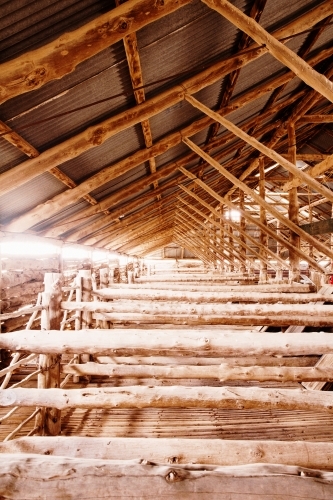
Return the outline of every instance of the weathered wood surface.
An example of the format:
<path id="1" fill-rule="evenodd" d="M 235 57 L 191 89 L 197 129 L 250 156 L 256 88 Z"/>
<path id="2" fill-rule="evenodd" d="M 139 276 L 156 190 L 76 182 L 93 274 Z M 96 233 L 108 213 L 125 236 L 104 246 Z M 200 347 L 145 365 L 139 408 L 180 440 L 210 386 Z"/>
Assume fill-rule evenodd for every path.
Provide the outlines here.
<path id="1" fill-rule="evenodd" d="M 269 326 L 282 327 L 290 325 L 320 327 L 333 327 L 333 318 L 328 316 L 324 318 L 320 316 L 311 316 L 303 317 L 291 315 L 276 314 L 260 315 L 253 314 L 235 315 L 231 316 L 227 314 L 206 315 L 184 314 L 154 314 L 135 312 L 98 312 L 93 314 L 93 318 L 97 320 L 107 320 L 115 324 L 126 325 L 139 323 L 146 326 L 150 324 L 162 325 L 164 324 L 198 326 L 202 325 L 257 326 Z"/>
<path id="2" fill-rule="evenodd" d="M 200 329 L 167 329 L 159 330 L 123 329 L 105 330 L 85 330 L 66 332 L 55 330 L 41 332 L 37 330 L 21 331 L 0 335 L 0 348 L 7 349 L 15 352 L 22 351 L 37 353 L 76 353 L 85 352 L 90 354 L 131 355 L 178 355 L 187 353 L 191 355 L 222 356 L 235 356 L 282 355 L 286 356 L 333 353 L 333 334 L 325 332 L 306 332 L 289 334 L 276 332 L 266 332 L 262 335 L 260 332 L 232 331 Z"/>
<path id="3" fill-rule="evenodd" d="M 114 364 L 141 365 L 141 364 L 161 366 L 166 365 L 194 365 L 198 366 L 219 365 L 224 363 L 232 365 L 234 367 L 240 366 L 244 367 L 260 366 L 267 366 L 310 367 L 315 365 L 320 356 L 300 356 L 296 357 L 290 356 L 286 357 L 276 356 L 260 356 L 234 357 L 205 357 L 179 356 L 132 356 L 128 357 L 124 356 L 101 356 L 97 355 L 92 358 L 98 363 L 107 364 Z"/>
<path id="4" fill-rule="evenodd" d="M 304 224 L 300 226 L 303 230 L 312 235 L 331 233 L 333 233 L 333 219 L 329 218 L 331 219 L 327 219 L 312 223 L 308 224 Z"/>
<path id="5" fill-rule="evenodd" d="M 35 454 L 79 458 L 111 460 L 133 460 L 137 459 L 156 463 L 173 464 L 196 464 L 219 465 L 225 466 L 249 464 L 253 463 L 295 465 L 308 468 L 333 469 L 333 444 L 329 442 L 280 441 L 232 440 L 210 439 L 202 439 L 168 438 L 99 438 L 67 436 L 59 437 L 40 437 L 20 438 L 0 444 L 0 454 Z"/>
<path id="6" fill-rule="evenodd" d="M 248 315 L 265 316 L 269 315 L 294 316 L 299 316 L 306 321 L 311 321 L 312 317 L 316 318 L 318 316 L 329 321 L 333 321 L 333 305 L 311 304 L 310 308 L 308 304 L 300 304 L 294 303 L 290 304 L 270 303 L 251 304 L 209 303 L 194 303 L 166 301 L 140 300 L 118 300 L 110 302 L 81 302 L 77 303 L 69 302 L 61 302 L 61 308 L 64 310 L 78 310 L 96 312 L 132 313 L 164 315 L 168 313 L 173 316 L 194 314 L 192 315 L 213 316 L 226 316 L 231 320 L 234 315 L 246 316 Z M 323 302 L 323 296 L 321 296 L 321 302 Z"/>
<path id="7" fill-rule="evenodd" d="M 0 93 L 1 97 L 0 102 L 3 102 L 17 95 L 37 89 L 48 82 L 60 78 L 73 71 L 79 63 L 97 54 L 123 38 L 127 35 L 187 4 L 190 0 L 182 0 L 176 3 L 166 0 L 162 2 L 153 2 L 149 0 L 131 0 L 126 5 L 122 4 L 83 26 L 66 34 L 44 46 L 22 55 L 15 59 L 1 65 Z"/>
<path id="8" fill-rule="evenodd" d="M 165 465 L 150 463 L 141 463 L 137 460 L 129 461 L 49 456 L 44 456 L 29 454 L 2 454 L 3 463 L 0 473 L 0 494 L 3 498 L 20 499 L 52 498 L 56 500 L 84 498 L 143 499 L 150 497 L 189 500 L 195 498 L 202 500 L 254 500 L 261 498 L 277 498 L 285 500 L 297 500 L 304 498 L 315 500 L 326 500 L 333 495 L 333 472 L 304 468 L 299 466 L 254 464 L 237 466 L 221 466 L 193 464 L 181 465 Z"/>
<path id="9" fill-rule="evenodd" d="M 218 379 L 221 381 L 242 380 L 271 381 L 287 382 L 288 381 L 298 382 L 307 381 L 333 381 L 333 367 L 323 368 L 317 367 L 304 368 L 298 367 L 262 367 L 258 366 L 246 367 L 234 367 L 230 364 L 226 364 L 206 366 L 179 366 L 123 365 L 116 365 L 114 364 L 106 365 L 88 362 L 90 363 L 80 364 L 62 365 L 62 373 L 80 376 L 89 375 L 128 378 L 186 379 Z"/>
<path id="10" fill-rule="evenodd" d="M 263 44 L 274 57 L 288 67 L 302 80 L 311 87 L 316 90 L 330 101 L 333 102 L 333 90 L 331 82 L 323 75 L 319 73 L 308 65 L 305 61 L 294 52 L 276 39 L 263 28 L 254 20 L 244 14 L 243 12 L 226 0 L 201 0 L 207 5 L 221 14 L 243 31 L 253 38 L 259 44 Z"/>
<path id="11" fill-rule="evenodd" d="M 196 292 L 210 292 L 214 291 L 219 292 L 249 292 L 256 293 L 260 292 L 267 293 L 310 293 L 315 291 L 315 286 L 307 284 L 278 284 L 272 283 L 274 284 L 225 285 L 212 282 L 209 286 L 197 284 L 167 283 L 162 282 L 158 283 L 150 282 L 152 283 L 128 284 L 113 283 L 110 287 L 111 290 L 117 290 L 121 289 L 132 290 L 137 290 L 139 294 L 142 289 L 173 290 Z"/>
<path id="12" fill-rule="evenodd" d="M 200 387 L 172 386 L 168 387 L 158 386 L 128 386 L 124 387 L 91 388 L 77 389 L 46 389 L 20 388 L 0 390 L 0 406 L 8 407 L 15 406 L 23 406 L 52 407 L 61 410 L 68 408 L 186 408 L 218 408 L 241 409 L 263 409 L 317 411 L 333 414 L 333 396 L 330 392 L 316 391 L 308 391 L 304 389 L 266 389 L 255 387 Z"/>
<path id="13" fill-rule="evenodd" d="M 166 276 L 157 275 L 145 276 L 135 279 L 135 283 L 162 282 L 194 282 L 192 281 L 198 282 L 202 281 L 207 282 L 220 282 L 237 281 L 239 280 L 252 282 L 258 279 L 256 276 L 243 276 L 239 273 L 231 273 L 227 275 L 219 274 L 208 273 L 194 274 L 185 273 L 183 274 L 180 273 L 176 274 L 170 274 Z"/>
<path id="14" fill-rule="evenodd" d="M 125 299 L 146 301 L 150 300 L 155 301 L 181 301 L 201 303 L 203 302 L 207 303 L 212 302 L 220 303 L 233 302 L 275 303 L 277 302 L 291 304 L 295 304 L 323 302 L 323 296 L 318 294 L 282 293 L 275 292 L 269 293 L 240 291 L 242 292 L 230 291 L 232 292 L 216 291 L 202 292 L 162 290 L 137 289 L 115 288 L 105 288 L 92 293 L 99 297 L 106 299 Z M 327 299 L 333 301 L 333 297 Z"/>

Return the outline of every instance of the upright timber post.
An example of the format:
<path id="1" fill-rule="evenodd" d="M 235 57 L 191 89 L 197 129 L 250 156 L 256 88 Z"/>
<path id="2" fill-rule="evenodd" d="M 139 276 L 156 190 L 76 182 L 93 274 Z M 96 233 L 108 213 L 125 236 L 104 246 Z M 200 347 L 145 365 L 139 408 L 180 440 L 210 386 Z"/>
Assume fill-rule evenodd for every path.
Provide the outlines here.
<path id="1" fill-rule="evenodd" d="M 81 284 L 82 296 L 82 302 L 90 302 L 92 298 L 92 281 L 91 270 L 83 269 L 78 271 L 79 280 Z M 92 313 L 89 311 L 83 311 L 81 321 L 81 329 L 87 329 L 91 328 L 92 318 Z M 80 358 L 83 363 L 90 361 L 90 354 L 81 354 Z"/>
<path id="2" fill-rule="evenodd" d="M 261 230 L 260 235 L 260 252 L 261 257 L 260 264 L 260 270 L 259 283 L 267 283 L 267 254 L 266 247 L 267 249 L 268 240 L 267 233 Z M 265 179 L 264 162 L 264 158 L 261 157 L 259 160 L 259 193 L 262 198 L 265 199 Z M 267 226 L 266 210 L 263 206 L 260 206 L 260 221 L 263 225 Z"/>
<path id="3" fill-rule="evenodd" d="M 246 223 L 245 219 L 243 215 L 241 215 L 239 225 L 240 223 L 240 228 L 239 239 L 244 243 L 246 243 L 246 240 L 244 234 L 246 230 Z M 239 206 L 241 211 L 244 211 L 244 193 L 245 192 L 240 189 L 238 189 L 239 193 Z M 245 265 L 246 259 L 246 248 L 244 247 L 243 253 L 244 257 L 244 262 L 241 262 L 240 267 L 240 272 L 241 272 L 245 273 L 247 270 Z"/>
<path id="4" fill-rule="evenodd" d="M 44 291 L 42 294 L 42 302 L 43 308 L 41 316 L 41 330 L 60 330 L 61 316 L 61 310 L 60 305 L 62 298 L 62 289 L 61 291 L 62 278 L 60 273 L 46 273 L 44 279 Z M 42 354 L 39 358 L 39 367 L 42 371 L 38 375 L 37 383 L 39 389 L 56 388 L 60 388 L 60 361 L 61 355 L 56 355 Z M 37 435 L 58 435 L 61 431 L 61 411 L 55 408 L 48 408 L 44 407 L 36 417 Z"/>
<path id="5" fill-rule="evenodd" d="M 283 278 L 283 270 L 281 266 L 280 265 L 276 272 L 276 278 L 275 278 L 277 282 L 281 282 Z M 278 240 L 276 240 L 276 255 L 279 257 L 281 257 L 282 246 L 280 241 Z M 281 231 L 281 223 L 278 219 L 276 222 L 277 226 L 276 227 L 276 232 L 280 237 Z"/>
<path id="6" fill-rule="evenodd" d="M 289 220 L 297 225 L 299 224 L 299 216 L 298 212 L 299 208 L 298 200 L 297 187 L 292 187 L 289 192 L 289 212 L 288 214 Z M 298 255 L 294 251 L 289 251 L 289 258 L 291 271 L 289 274 L 289 282 L 300 282 L 300 260 Z M 295 126 L 293 123 L 289 123 L 288 128 L 288 141 L 289 145 L 288 150 L 290 162 L 296 165 L 296 141 Z M 290 231 L 290 241 L 296 248 L 300 249 L 300 236 L 291 230 Z M 289 179 L 291 182 L 294 178 L 293 173 L 289 173 Z"/>

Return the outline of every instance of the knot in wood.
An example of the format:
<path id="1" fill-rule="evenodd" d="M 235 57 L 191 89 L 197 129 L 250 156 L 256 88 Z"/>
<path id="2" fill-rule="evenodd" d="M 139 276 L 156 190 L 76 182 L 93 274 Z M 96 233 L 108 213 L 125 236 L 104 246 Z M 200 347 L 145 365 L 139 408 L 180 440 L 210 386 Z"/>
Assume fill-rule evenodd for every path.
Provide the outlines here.
<path id="1" fill-rule="evenodd" d="M 171 470 L 165 477 L 166 481 L 170 483 L 175 482 L 179 480 L 177 472 L 175 470 Z"/>

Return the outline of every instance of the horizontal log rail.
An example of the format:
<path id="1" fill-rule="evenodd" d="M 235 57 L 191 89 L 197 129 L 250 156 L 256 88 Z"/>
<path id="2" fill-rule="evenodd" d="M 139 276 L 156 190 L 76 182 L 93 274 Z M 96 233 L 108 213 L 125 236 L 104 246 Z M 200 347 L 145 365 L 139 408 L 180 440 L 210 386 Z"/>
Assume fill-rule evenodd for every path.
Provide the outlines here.
<path id="1" fill-rule="evenodd" d="M 210 292 L 214 291 L 221 292 L 261 292 L 269 294 L 274 293 L 282 293 L 287 294 L 294 293 L 307 294 L 315 291 L 315 285 L 294 283 L 292 284 L 285 284 L 277 283 L 272 284 L 240 285 L 225 285 L 218 283 L 217 284 L 211 283 L 209 286 L 201 284 L 197 284 L 167 283 L 163 282 L 157 283 L 152 282 L 150 283 L 130 284 L 112 283 L 112 290 L 118 290 L 122 289 L 131 290 L 136 290 L 139 292 L 144 289 L 159 290 L 168 290 Z"/>
<path id="2" fill-rule="evenodd" d="M 227 316 L 237 315 L 242 316 L 252 315 L 263 316 L 271 315 L 298 316 L 303 317 L 305 322 L 316 316 L 320 317 L 331 322 L 333 321 L 333 305 L 313 304 L 310 307 L 306 304 L 237 304 L 202 303 L 200 304 L 183 302 L 161 301 L 157 302 L 153 301 L 127 300 L 129 301 L 97 302 L 61 302 L 61 308 L 65 310 L 78 310 L 94 312 L 101 312 L 153 314 L 167 314 L 174 315 L 189 314 L 208 316 L 212 315 Z M 323 303 L 323 295 L 321 300 Z"/>
<path id="3" fill-rule="evenodd" d="M 277 303 L 297 304 L 323 302 L 323 295 L 315 293 L 311 294 L 291 293 L 290 294 L 274 292 L 270 293 L 249 291 L 232 291 L 228 292 L 220 291 L 211 291 L 203 292 L 172 290 L 159 290 L 123 288 L 107 288 L 98 290 L 92 293 L 103 299 L 114 299 L 166 301 L 181 301 L 201 303 L 204 302 L 208 303 L 211 302 L 217 303 L 236 302 Z M 325 301 L 329 301 L 333 302 L 333 297 L 325 297 Z"/>
<path id="4" fill-rule="evenodd" d="M 62 366 L 62 373 L 79 376 L 102 376 L 126 378 L 188 379 L 218 379 L 222 381 L 242 380 L 246 381 L 250 380 L 263 381 L 293 382 L 312 381 L 320 381 L 329 382 L 333 381 L 333 368 L 308 367 L 262 367 L 258 366 L 248 367 L 234 367 L 229 364 L 198 366 L 184 366 L 180 365 L 174 366 L 128 365 L 101 364 L 89 362 L 84 364 L 66 365 Z"/>
<path id="5" fill-rule="evenodd" d="M 295 465 L 306 467 L 322 469 L 333 469 L 333 444 L 329 442 L 294 441 L 258 440 L 237 440 L 205 439 L 203 444 L 203 439 L 169 438 L 93 437 L 61 436 L 47 437 L 29 438 L 24 437 L 5 443 L 0 443 L 0 456 L 5 453 L 36 454 L 52 457 L 57 456 L 83 458 L 91 459 L 92 455 L 95 459 L 122 460 L 139 460 L 157 463 L 174 464 L 185 464 L 238 465 L 256 463 Z"/>
<path id="6" fill-rule="evenodd" d="M 105 354 L 121 356 L 135 355 L 180 355 L 187 352 L 192 356 L 200 355 L 209 356 L 238 356 L 277 355 L 292 356 L 333 353 L 333 334 L 326 332 L 309 332 L 293 333 L 265 332 L 264 336 L 260 332 L 231 330 L 226 331 L 213 328 L 194 329 L 184 328 L 176 329 L 150 330 L 123 328 L 119 329 L 115 328 L 110 330 L 93 330 L 85 329 L 69 332 L 54 330 L 47 330 L 42 332 L 38 330 L 20 331 L 0 335 L 0 348 L 15 351 L 28 351 L 36 353 L 63 354 L 72 353 Z M 93 342 L 89 342 L 89 338 L 93 338 Z"/>
<path id="7" fill-rule="evenodd" d="M 227 466 L 191 464 L 162 464 L 137 460 L 113 460 L 29 454 L 9 454 L 3 453 L 2 458 L 0 493 L 4 498 L 10 498 L 14 487 L 16 498 L 34 499 L 37 490 L 40 496 L 60 500 L 75 500 L 82 495 L 82 488 L 86 498 L 117 498 L 121 500 L 144 499 L 147 495 L 166 500 L 172 500 L 176 497 L 187 499 L 195 497 L 201 500 L 213 500 L 225 497 L 226 491 L 230 499 L 236 498 L 234 491 L 239 499 L 255 500 L 261 498 L 275 497 L 284 500 L 295 500 L 301 498 L 321 500 L 331 498 L 332 494 L 333 473 L 328 471 L 304 468 L 300 466 L 276 464 L 254 464 Z"/>
<path id="8" fill-rule="evenodd" d="M 293 315 L 279 314 L 264 314 L 260 315 L 247 313 L 243 315 L 217 314 L 212 314 L 206 315 L 189 313 L 187 314 L 170 314 L 170 312 L 163 314 L 136 313 L 116 312 L 105 312 L 103 313 L 93 313 L 93 318 L 97 320 L 107 320 L 113 323 L 121 325 L 131 324 L 152 325 L 186 325 L 190 326 L 211 325 L 228 325 L 231 327 L 237 325 L 250 326 L 274 326 L 279 328 L 292 325 L 295 326 L 308 326 L 318 328 L 322 328 L 333 327 L 333 317 L 310 316 L 302 317 Z"/>
<path id="9" fill-rule="evenodd" d="M 69 408 L 119 408 L 211 408 L 279 410 L 320 411 L 333 414 L 333 396 L 330 392 L 310 391 L 299 389 L 264 389 L 256 387 L 187 387 L 173 386 L 169 387 L 133 386 L 111 388 L 89 388 L 65 390 L 61 389 L 27 389 L 23 388 L 7 389 L 0 392 L 0 406 L 52 407 L 61 410 Z"/>

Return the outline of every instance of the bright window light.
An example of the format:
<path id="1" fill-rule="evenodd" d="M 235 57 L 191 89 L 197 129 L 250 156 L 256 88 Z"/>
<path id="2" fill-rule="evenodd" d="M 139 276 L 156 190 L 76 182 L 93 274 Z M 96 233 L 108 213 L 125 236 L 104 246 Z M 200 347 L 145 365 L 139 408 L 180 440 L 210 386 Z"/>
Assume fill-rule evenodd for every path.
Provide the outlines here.
<path id="1" fill-rule="evenodd" d="M 127 265 L 128 261 L 128 257 L 125 255 L 119 255 L 118 258 L 119 260 L 119 264 L 122 265 L 120 266 Z"/>
<path id="2" fill-rule="evenodd" d="M 26 257 L 45 258 L 50 256 L 55 255 L 59 252 L 59 246 L 46 242 L 21 240 L 16 239 L 11 241 L 5 241 L 0 244 L 0 248 L 1 256 L 4 257 L 8 256 L 13 257 Z"/>
<path id="3" fill-rule="evenodd" d="M 62 250 L 62 256 L 64 260 L 79 260 L 86 259 L 90 257 L 90 249 L 82 248 L 84 247 L 74 246 L 64 246 Z"/>
<path id="4" fill-rule="evenodd" d="M 225 213 L 225 215 L 226 219 L 230 219 L 231 221 L 238 222 L 240 221 L 241 215 L 239 211 L 235 209 L 231 209 Z"/>
<path id="5" fill-rule="evenodd" d="M 105 261 L 108 260 L 108 255 L 110 254 L 106 251 L 100 250 L 94 250 L 92 253 L 92 258 L 93 262 Z"/>

